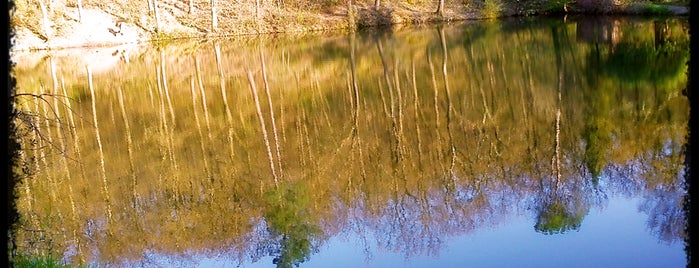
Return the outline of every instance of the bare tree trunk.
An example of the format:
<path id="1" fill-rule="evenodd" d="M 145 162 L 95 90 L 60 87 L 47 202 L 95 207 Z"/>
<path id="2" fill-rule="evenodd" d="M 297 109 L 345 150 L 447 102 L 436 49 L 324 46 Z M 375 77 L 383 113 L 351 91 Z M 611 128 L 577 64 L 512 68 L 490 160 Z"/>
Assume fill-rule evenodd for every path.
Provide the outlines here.
<path id="1" fill-rule="evenodd" d="M 211 8 L 212 26 L 212 31 L 215 32 L 217 31 L 217 27 L 218 23 L 217 18 L 216 4 L 216 0 L 211 0 Z"/>
<path id="2" fill-rule="evenodd" d="M 382 2 L 379 0 L 375 0 L 375 4 L 374 5 L 375 9 L 379 10 L 378 9 L 380 8 L 380 4 Z"/>
<path id="3" fill-rule="evenodd" d="M 444 0 L 439 0 L 438 7 L 436 11 L 437 14 L 441 16 L 445 15 L 444 14 Z"/>
<path id="4" fill-rule="evenodd" d="M 194 11 L 194 7 L 193 0 L 189 0 L 188 3 L 189 3 L 188 7 L 189 5 L 188 13 L 190 14 Z"/>
<path id="5" fill-rule="evenodd" d="M 39 0 L 38 2 L 42 13 L 42 24 L 46 40 L 48 40 L 49 39 L 51 35 L 49 21 L 47 9 L 44 3 L 43 4 L 43 0 Z"/>
<path id="6" fill-rule="evenodd" d="M 153 7 L 153 3 L 151 1 L 153 0 L 146 0 L 148 4 L 148 8 L 149 14 L 153 12 L 154 11 Z"/>
<path id="7" fill-rule="evenodd" d="M 77 0 L 78 12 L 79 22 L 82 22 L 82 0 Z"/>
<path id="8" fill-rule="evenodd" d="M 353 4 L 353 0 L 348 0 L 347 14 L 348 16 L 348 25 L 350 29 L 354 29 L 355 24 L 354 11 Z"/>
<path id="9" fill-rule="evenodd" d="M 155 21 L 156 25 L 156 32 L 160 32 L 160 24 L 159 11 L 157 5 L 157 0 L 151 0 L 153 1 L 152 3 L 154 14 Z"/>

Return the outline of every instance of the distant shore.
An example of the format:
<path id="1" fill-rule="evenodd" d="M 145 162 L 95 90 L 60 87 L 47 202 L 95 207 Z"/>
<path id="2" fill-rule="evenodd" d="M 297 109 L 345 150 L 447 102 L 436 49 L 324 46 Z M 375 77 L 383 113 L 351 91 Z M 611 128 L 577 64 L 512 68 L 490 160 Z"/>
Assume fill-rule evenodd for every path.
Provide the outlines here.
<path id="1" fill-rule="evenodd" d="M 378 8 L 365 2 L 353 6 L 337 5 L 327 9 L 306 11 L 297 9 L 285 9 L 267 6 L 262 12 L 258 10 L 252 11 L 236 7 L 237 15 L 221 9 L 213 24 L 210 18 L 211 11 L 195 13 L 183 6 L 181 0 L 159 1 L 158 20 L 152 19 L 146 6 L 145 15 L 140 13 L 132 13 L 122 16 L 117 14 L 116 8 L 107 4 L 100 6 L 86 6 L 80 9 L 72 6 L 54 7 L 54 19 L 42 27 L 32 23 L 31 19 L 40 20 L 32 17 L 30 7 L 16 8 L 14 13 L 23 12 L 28 14 L 13 15 L 13 34 L 12 51 L 24 51 L 53 50 L 82 47 L 107 47 L 156 41 L 165 42 L 175 39 L 186 38 L 218 37 L 257 34 L 282 33 L 299 33 L 321 31 L 344 31 L 383 25 L 416 24 L 451 21 L 474 20 L 513 16 L 531 16 L 556 13 L 576 14 L 585 13 L 680 16 L 690 14 L 687 5 L 659 5 L 647 3 L 639 3 L 623 5 L 610 5 L 605 9 L 593 9 L 582 6 L 580 2 L 570 3 L 551 1 L 539 1 L 547 5 L 519 4 L 508 4 L 501 0 L 486 0 L 479 4 L 453 4 L 445 6 L 441 14 L 435 12 L 434 4 L 411 5 L 394 2 L 385 3 Z"/>

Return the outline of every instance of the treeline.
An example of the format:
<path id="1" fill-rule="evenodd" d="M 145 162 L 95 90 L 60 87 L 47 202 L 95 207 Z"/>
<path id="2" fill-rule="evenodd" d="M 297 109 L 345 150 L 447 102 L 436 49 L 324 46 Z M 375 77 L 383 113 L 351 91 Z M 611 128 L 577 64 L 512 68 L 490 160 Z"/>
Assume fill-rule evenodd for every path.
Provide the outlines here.
<path id="1" fill-rule="evenodd" d="M 110 0 L 19 0 L 14 2 L 11 24 L 14 29 L 26 29 L 45 40 L 61 36 L 79 24 L 90 10 L 99 10 L 108 13 L 116 23 L 113 33 L 118 33 L 123 22 L 151 34 L 153 39 L 162 39 L 208 35 L 228 35 L 258 33 L 313 31 L 332 29 L 351 29 L 386 24 L 417 23 L 512 16 L 526 16 L 555 13 L 631 13 L 672 14 L 665 5 L 658 5 L 645 1 L 611 1 L 531 0 L 381 0 L 236 0 L 232 1 L 210 0 L 144 0 L 132 1 Z"/>

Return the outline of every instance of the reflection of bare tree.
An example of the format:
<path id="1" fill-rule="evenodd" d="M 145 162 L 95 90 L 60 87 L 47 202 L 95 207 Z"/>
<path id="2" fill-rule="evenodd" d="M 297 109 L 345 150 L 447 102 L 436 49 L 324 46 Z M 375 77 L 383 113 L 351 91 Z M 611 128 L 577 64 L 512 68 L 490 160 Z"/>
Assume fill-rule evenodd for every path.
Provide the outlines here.
<path id="1" fill-rule="evenodd" d="M 254 97 L 257 114 L 260 123 L 263 136 L 268 155 L 270 166 L 271 171 L 274 179 L 275 186 L 278 187 L 279 185 L 279 179 L 275 168 L 274 161 L 269 141 L 266 127 L 264 117 L 263 117 L 259 101 L 257 90 L 252 73 L 253 72 L 248 71 L 248 78 L 250 85 L 250 87 Z"/>
<path id="2" fill-rule="evenodd" d="M 229 127 L 228 128 L 227 139 L 229 147 L 231 160 L 234 160 L 235 158 L 234 139 L 233 141 L 234 134 L 233 119 L 227 94 L 225 77 L 222 64 L 223 65 L 221 57 L 221 51 L 219 43 L 215 43 L 214 47 L 219 78 L 221 94 L 222 99 L 226 117 L 226 121 Z"/>
<path id="3" fill-rule="evenodd" d="M 573 44 L 573 49 L 556 52 L 550 37 L 556 35 L 565 49 L 565 33 L 532 28 L 502 35 L 497 31 L 464 35 L 462 29 L 444 28 L 410 34 L 433 50 L 414 47 L 400 31 L 389 38 L 368 39 L 359 34 L 343 39 L 332 39 L 308 52 L 309 43 L 284 45 L 284 52 L 262 45 L 200 44 L 210 55 L 200 54 L 198 60 L 175 54 L 169 62 L 160 59 L 170 73 L 191 73 L 189 79 L 167 78 L 161 66 L 146 69 L 151 80 L 157 74 L 158 86 L 148 87 L 148 83 L 123 83 L 121 75 L 104 82 L 123 86 L 100 94 L 98 83 L 92 99 L 85 82 L 67 76 L 65 87 L 76 114 L 96 112 L 106 172 L 96 165 L 97 179 L 106 174 L 115 220 L 108 225 L 113 235 L 107 238 L 99 233 L 106 228 L 102 208 L 80 204 L 103 203 L 102 187 L 86 187 L 77 163 L 67 162 L 48 149 L 72 147 L 81 163 L 96 163 L 100 160 L 93 127 L 83 128 L 62 110 L 57 112 L 72 134 L 52 121 L 36 120 L 41 128 L 50 125 L 51 136 L 43 140 L 44 150 L 28 151 L 24 157 L 38 173 L 25 179 L 21 203 L 23 217 L 36 220 L 22 226 L 37 232 L 24 231 L 18 240 L 23 252 L 40 251 L 51 246 L 63 255 L 75 239 L 89 261 L 101 264 L 140 263 L 146 254 L 172 256 L 186 252 L 205 255 L 225 254 L 236 263 L 273 254 L 279 264 L 304 260 L 328 237 L 342 235 L 355 236 L 368 253 L 374 245 L 409 256 L 437 253 L 448 238 L 509 221 L 508 216 L 534 214 L 538 231 L 548 233 L 562 232 L 580 225 L 588 210 L 606 201 L 609 196 L 647 196 L 644 205 L 652 231 L 663 237 L 679 237 L 679 189 L 670 187 L 681 178 L 674 167 L 682 158 L 684 110 L 679 91 L 653 90 L 654 84 L 631 87 L 600 75 L 598 86 L 620 102 L 606 113 L 613 139 L 601 152 L 608 154 L 600 184 L 592 185 L 584 163 L 584 111 L 595 105 L 575 98 L 598 93 L 576 82 L 575 70 L 590 61 L 575 63 L 573 52 L 593 50 L 589 44 Z M 266 88 L 267 106 L 253 83 L 264 80 L 264 73 L 274 74 L 267 87 L 280 85 L 278 92 Z M 29 103 L 22 106 L 39 114 L 54 113 L 56 101 L 46 105 Z M 147 65 L 162 52 L 156 51 L 132 61 L 130 66 Z M 265 63 L 257 80 L 245 68 L 260 59 Z M 639 104 L 645 107 L 638 120 L 624 117 Z M 50 86 L 54 75 L 45 72 L 33 78 Z M 202 89 L 220 87 L 221 91 L 204 101 Z M 183 60 L 193 63 L 190 71 L 172 63 Z M 41 83 L 24 87 L 39 96 Z M 282 126 L 275 141 L 267 129 Z M 66 217 L 64 226 L 56 223 L 57 211 Z M 210 125 L 205 129 L 204 102 L 208 110 Z M 31 146 L 31 135 L 28 131 L 21 144 Z M 139 200 L 137 210 L 128 205 L 135 197 Z M 206 180 L 212 178 L 220 182 L 211 188 Z M 348 73 L 346 79 L 336 79 L 338 72 Z M 385 69 L 372 68 L 381 59 Z M 514 37 L 517 50 L 508 49 Z M 315 227 L 325 234 L 313 237 Z M 657 137 L 647 142 L 648 131 Z M 72 204 L 69 186 L 75 190 Z M 656 103 L 644 106 L 644 99 Z M 284 135 L 284 124 L 291 126 Z M 113 116 L 115 124 L 106 124 Z"/>
<path id="4" fill-rule="evenodd" d="M 682 187 L 675 184 L 666 187 L 660 187 L 650 190 L 639 209 L 648 214 L 649 218 L 647 224 L 652 233 L 660 240 L 669 243 L 673 243 L 685 237 L 686 216 L 683 210 L 683 205 L 685 193 L 677 188 Z"/>
<path id="5" fill-rule="evenodd" d="M 260 44 L 260 58 L 264 85 L 269 107 L 270 117 L 272 127 L 276 153 L 278 166 L 280 175 L 283 179 L 284 174 L 282 166 L 281 150 L 280 147 L 276 122 L 275 118 L 274 109 L 272 102 L 272 97 L 269 88 L 269 84 L 267 78 L 267 74 L 265 62 L 264 51 Z"/>
<path id="6" fill-rule="evenodd" d="M 99 159 L 99 165 L 101 173 L 102 185 L 102 193 L 106 208 L 107 217 L 110 222 L 112 221 L 112 211 L 110 193 L 108 187 L 107 177 L 107 173 L 105 167 L 105 159 L 102 145 L 102 141 L 99 129 L 96 104 L 96 97 L 92 81 L 92 72 L 90 66 L 85 67 L 87 70 L 88 80 L 91 97 L 93 120 L 95 135 L 96 140 L 98 145 Z"/>
<path id="7" fill-rule="evenodd" d="M 449 151 L 451 158 L 449 168 L 449 178 L 447 182 L 446 186 L 448 190 L 453 188 L 454 186 L 456 174 L 455 175 L 454 169 L 456 162 L 456 149 L 452 133 L 451 120 L 453 111 L 453 107 L 449 85 L 448 80 L 447 69 L 447 58 L 448 60 L 447 50 L 446 37 L 444 33 L 444 28 L 440 27 L 438 31 L 439 33 L 440 45 L 441 43 L 443 57 L 442 66 L 442 70 L 444 82 L 445 93 L 447 104 L 446 125 L 449 143 Z"/>

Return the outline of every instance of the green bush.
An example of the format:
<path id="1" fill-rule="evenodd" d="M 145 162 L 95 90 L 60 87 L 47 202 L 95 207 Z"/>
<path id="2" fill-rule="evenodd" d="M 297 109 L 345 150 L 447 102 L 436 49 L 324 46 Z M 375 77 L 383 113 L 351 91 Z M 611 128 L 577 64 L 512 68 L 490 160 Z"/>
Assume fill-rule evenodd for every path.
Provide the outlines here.
<path id="1" fill-rule="evenodd" d="M 483 16 L 487 18 L 495 18 L 500 16 L 503 6 L 502 2 L 499 0 L 485 0 L 485 1 L 482 12 Z"/>

